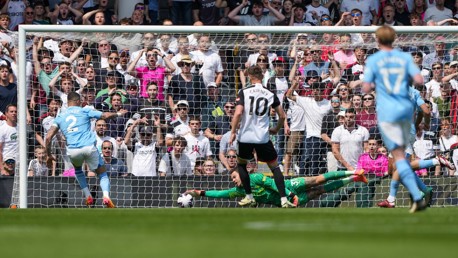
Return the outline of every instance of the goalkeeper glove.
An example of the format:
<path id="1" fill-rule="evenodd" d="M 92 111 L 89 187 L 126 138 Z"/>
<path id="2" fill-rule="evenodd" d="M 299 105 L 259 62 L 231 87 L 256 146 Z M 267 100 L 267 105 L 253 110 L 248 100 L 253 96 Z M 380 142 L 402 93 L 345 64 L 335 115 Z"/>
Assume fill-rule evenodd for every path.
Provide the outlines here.
<path id="1" fill-rule="evenodd" d="M 295 194 L 291 192 L 288 197 L 290 198 L 292 204 L 296 207 L 298 207 L 299 203 L 299 198 Z"/>
<path id="2" fill-rule="evenodd" d="M 190 194 L 192 197 L 205 196 L 205 191 L 203 190 L 198 190 L 192 189 L 194 190 L 189 190 L 184 193 L 186 194 Z"/>

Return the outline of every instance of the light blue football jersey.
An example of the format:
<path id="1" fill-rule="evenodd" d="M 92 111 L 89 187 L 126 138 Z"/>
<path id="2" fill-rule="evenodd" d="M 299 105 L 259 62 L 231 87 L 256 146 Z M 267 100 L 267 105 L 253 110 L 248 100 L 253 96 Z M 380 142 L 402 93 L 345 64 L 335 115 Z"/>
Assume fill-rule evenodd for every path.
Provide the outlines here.
<path id="1" fill-rule="evenodd" d="M 409 87 L 409 93 L 413 106 L 414 111 L 413 112 L 414 115 L 411 127 L 411 129 L 410 133 L 413 135 L 417 134 L 416 133 L 415 124 L 415 120 L 417 112 L 420 112 L 420 106 L 424 104 L 425 102 L 423 98 L 421 97 L 420 92 L 416 89 L 412 87 Z"/>
<path id="2" fill-rule="evenodd" d="M 396 49 L 389 51 L 380 51 L 371 56 L 367 60 L 364 75 L 364 82 L 375 84 L 377 96 L 377 105 L 376 103 L 377 117 L 379 122 L 397 122 L 412 118 L 414 109 L 412 103 L 409 92 L 409 87 L 415 74 L 420 74 L 420 70 L 414 62 L 412 57 L 409 53 L 405 53 Z"/>
<path id="3" fill-rule="evenodd" d="M 88 146 L 93 146 L 96 144 L 96 140 L 95 133 L 91 129 L 91 118 L 99 118 L 102 116 L 102 112 L 96 110 L 91 108 L 84 108 L 76 106 L 71 106 L 66 110 L 58 115 L 54 121 L 53 126 L 57 126 L 61 130 L 64 135 L 66 139 L 68 148 L 74 149 L 75 148 L 80 148 Z"/>

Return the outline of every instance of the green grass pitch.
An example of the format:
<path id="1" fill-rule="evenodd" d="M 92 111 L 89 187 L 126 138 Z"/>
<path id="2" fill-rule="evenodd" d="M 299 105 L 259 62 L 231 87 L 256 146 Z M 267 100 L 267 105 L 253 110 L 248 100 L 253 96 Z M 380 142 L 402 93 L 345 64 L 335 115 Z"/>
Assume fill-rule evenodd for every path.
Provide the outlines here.
<path id="1" fill-rule="evenodd" d="M 422 257 L 434 258 L 439 257 L 456 257 L 458 230 L 458 208 L 453 208 L 433 208 L 421 213 L 409 214 L 407 208 L 385 209 L 372 208 L 368 209 L 342 208 L 316 209 L 307 208 L 286 210 L 277 208 L 253 209 L 198 208 L 188 209 L 37 209 L 18 210 L 0 209 L 0 257 L 10 258 L 29 257 L 75 257 L 80 258 L 91 257 L 132 258 L 136 257 L 225 258 L 264 257 L 363 257 L 367 258 Z"/>

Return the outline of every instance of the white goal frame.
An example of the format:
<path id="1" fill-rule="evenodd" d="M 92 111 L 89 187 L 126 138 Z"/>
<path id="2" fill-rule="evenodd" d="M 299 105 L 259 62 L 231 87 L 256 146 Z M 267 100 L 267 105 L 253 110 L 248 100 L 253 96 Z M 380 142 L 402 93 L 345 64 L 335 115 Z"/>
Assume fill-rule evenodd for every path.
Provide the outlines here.
<path id="1" fill-rule="evenodd" d="M 266 27 L 246 26 L 122 26 L 116 25 L 98 26 L 76 25 L 20 25 L 18 30 L 19 34 L 18 42 L 19 56 L 18 99 L 18 108 L 21 112 L 18 113 L 19 154 L 19 208 L 27 208 L 27 144 L 26 137 L 27 133 L 26 112 L 23 111 L 27 109 L 26 78 L 26 32 L 77 32 L 81 33 L 94 32 L 98 32 L 113 33 L 122 31 L 123 29 L 133 33 L 144 33 L 148 32 L 153 33 L 246 33 L 250 32 L 255 33 L 321 33 L 325 32 L 330 33 L 373 33 L 379 27 L 375 26 L 343 26 L 339 27 L 333 26 L 303 26 L 299 27 L 277 26 Z M 393 28 L 400 33 L 458 33 L 458 27 L 454 26 L 399 26 Z"/>

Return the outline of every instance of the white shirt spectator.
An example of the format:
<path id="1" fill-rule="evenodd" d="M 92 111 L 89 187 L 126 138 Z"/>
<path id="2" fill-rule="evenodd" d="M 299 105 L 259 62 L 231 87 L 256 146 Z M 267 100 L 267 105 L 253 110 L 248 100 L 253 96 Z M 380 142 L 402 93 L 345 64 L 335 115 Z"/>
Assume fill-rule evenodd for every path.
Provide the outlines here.
<path id="1" fill-rule="evenodd" d="M 345 126 L 346 125 L 342 125 L 335 128 L 331 136 L 331 142 L 340 144 L 340 152 L 344 160 L 349 163 L 353 167 L 356 169 L 359 157 L 364 151 L 364 142 L 367 142 L 369 138 L 369 132 L 365 127 L 357 125 L 355 129 L 350 132 Z M 341 168 L 345 167 L 339 162 L 338 166 Z"/>
<path id="2" fill-rule="evenodd" d="M 309 23 L 311 23 L 315 25 L 319 25 L 319 21 L 314 18 L 313 16 L 313 12 L 315 12 L 317 14 L 318 18 L 321 18 L 322 15 L 330 15 L 329 11 L 330 10 L 321 5 L 317 7 L 315 7 L 310 4 L 306 6 L 307 11 L 305 13 L 305 21 Z"/>
<path id="3" fill-rule="evenodd" d="M 431 94 L 431 97 L 436 98 L 441 96 L 441 94 L 440 85 L 442 84 L 434 79 L 430 79 L 432 80 L 425 84 L 427 91 L 428 94 Z"/>
<path id="4" fill-rule="evenodd" d="M 47 166 L 45 162 L 41 163 L 40 163 L 38 159 L 34 159 L 29 162 L 28 170 L 31 171 L 33 171 L 33 176 L 48 176 L 49 171 Z"/>
<path id="5" fill-rule="evenodd" d="M 331 108 L 330 100 L 324 99 L 318 102 L 312 97 L 306 97 L 296 96 L 296 103 L 304 110 L 304 114 L 306 125 L 307 130 L 306 131 L 306 138 L 314 137 L 321 138 L 321 130 L 322 120 L 324 116 L 328 113 Z"/>
<path id="6" fill-rule="evenodd" d="M 158 170 L 160 173 L 164 173 L 169 176 L 173 175 L 177 176 L 182 175 L 193 175 L 191 162 L 188 156 L 183 153 L 177 161 L 177 159 L 173 151 L 171 153 L 167 153 L 163 155 L 162 159 L 160 161 Z M 172 156 L 172 159 L 173 173 L 172 173 L 170 165 L 170 156 Z"/>
<path id="7" fill-rule="evenodd" d="M 340 12 L 351 12 L 351 10 L 356 8 L 362 11 L 362 18 L 361 25 L 366 26 L 371 25 L 371 21 L 373 18 L 371 11 L 377 11 L 378 9 L 378 2 L 380 1 L 374 0 L 368 0 L 364 1 L 354 0 L 342 0 L 340 8 Z"/>
<path id="8" fill-rule="evenodd" d="M 202 157 L 204 158 L 213 155 L 212 151 L 211 151 L 209 139 L 201 134 L 197 137 L 190 133 L 183 135 L 187 142 L 187 146 L 183 152 L 185 156 L 186 155 L 187 155 L 191 162 L 191 166 L 193 170 L 194 169 L 195 163 L 197 158 Z"/>
<path id="9" fill-rule="evenodd" d="M 102 153 L 102 143 L 105 141 L 109 141 L 111 142 L 113 147 L 112 152 L 112 157 L 118 158 L 118 145 L 115 138 L 112 137 L 107 135 L 108 136 L 101 137 L 96 134 L 96 148 L 98 149 L 99 153 Z"/>
<path id="10" fill-rule="evenodd" d="M 445 7 L 444 6 L 444 10 L 440 10 L 435 6 L 431 7 L 430 7 L 425 11 L 424 20 L 426 22 L 432 20 L 435 22 L 439 22 L 446 19 L 450 19 L 453 18 L 453 12 L 449 9 Z"/>
<path id="11" fill-rule="evenodd" d="M 17 163 L 19 160 L 19 155 L 18 136 L 18 132 L 17 127 L 13 127 L 7 124 L 8 123 L 3 123 L 0 127 L 0 141 L 3 145 L 3 150 L 1 150 L 3 155 L 3 161 L 5 161 L 9 159 L 14 159 Z"/>
<path id="12" fill-rule="evenodd" d="M 304 109 L 295 102 L 289 99 L 288 98 L 289 104 L 289 108 L 287 112 L 287 116 L 290 120 L 290 131 L 304 131 L 306 127 L 306 122 L 305 113 Z M 295 93 L 294 91 L 294 95 L 297 95 L 296 91 Z"/>
<path id="13" fill-rule="evenodd" d="M 203 66 L 199 69 L 199 73 L 203 78 L 204 84 L 206 85 L 211 82 L 215 82 L 216 76 L 217 73 L 221 73 L 224 71 L 223 68 L 221 60 L 219 54 L 210 50 L 206 52 L 203 52 L 199 50 L 196 51 L 192 51 L 191 53 L 194 57 L 197 63 L 199 61 L 203 62 Z"/>
<path id="14" fill-rule="evenodd" d="M 157 176 L 156 169 L 156 159 L 157 155 L 156 150 L 156 142 L 154 141 L 147 146 L 145 146 L 139 142 L 135 143 L 135 148 L 133 152 L 132 174 L 136 176 Z"/>

